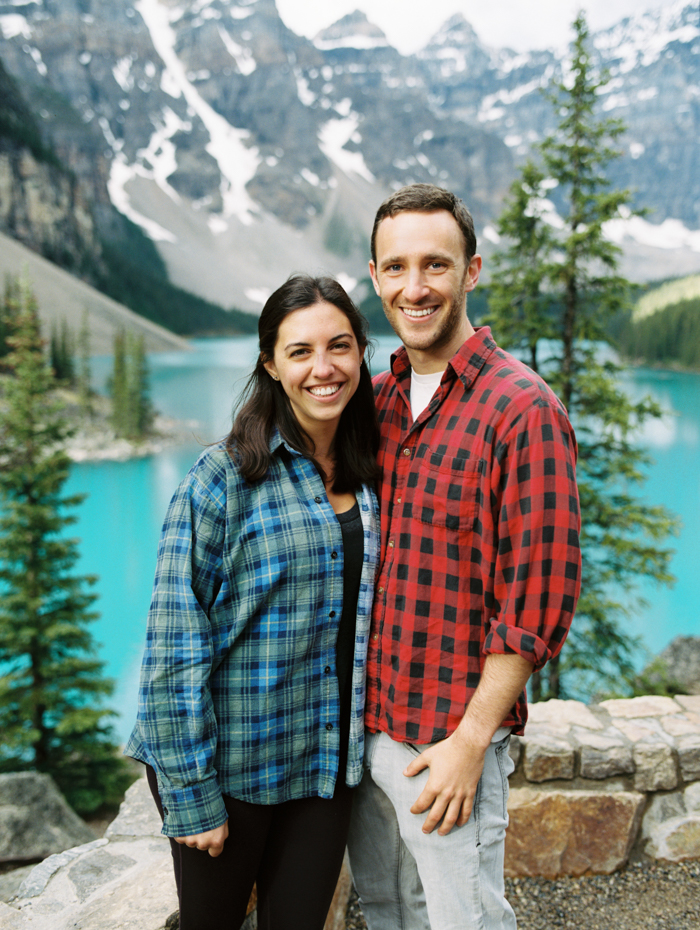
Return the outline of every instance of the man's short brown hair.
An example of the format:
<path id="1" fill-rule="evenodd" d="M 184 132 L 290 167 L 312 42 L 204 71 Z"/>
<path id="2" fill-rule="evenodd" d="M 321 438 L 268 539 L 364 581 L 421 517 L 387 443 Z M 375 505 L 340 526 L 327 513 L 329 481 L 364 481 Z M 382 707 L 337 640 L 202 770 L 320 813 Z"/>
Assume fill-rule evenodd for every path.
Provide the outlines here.
<path id="1" fill-rule="evenodd" d="M 476 253 L 477 245 L 473 219 L 464 202 L 447 190 L 431 184 L 417 183 L 402 188 L 387 198 L 377 210 L 371 236 L 371 259 L 376 264 L 376 236 L 379 225 L 386 217 L 393 217 L 402 212 L 433 212 L 444 209 L 454 217 L 463 235 L 467 264 Z"/>

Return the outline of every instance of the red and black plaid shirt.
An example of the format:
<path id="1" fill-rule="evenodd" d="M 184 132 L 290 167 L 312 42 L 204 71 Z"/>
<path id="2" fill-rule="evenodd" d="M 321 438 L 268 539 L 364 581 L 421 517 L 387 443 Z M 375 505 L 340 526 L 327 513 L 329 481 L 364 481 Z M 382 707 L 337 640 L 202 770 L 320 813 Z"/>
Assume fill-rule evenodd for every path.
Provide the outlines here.
<path id="1" fill-rule="evenodd" d="M 410 364 L 404 348 L 392 355 L 392 370 L 373 379 L 382 435 L 380 454 L 381 552 L 369 648 L 366 723 L 371 731 L 383 730 L 396 740 L 425 743 L 443 739 L 456 729 L 478 684 L 487 654 L 520 654 L 538 669 L 560 650 L 570 625 L 580 589 L 579 508 L 575 478 L 576 440 L 563 405 L 535 372 L 496 346 L 486 326 L 467 341 L 451 361 L 431 402 L 413 423 L 409 402 Z M 521 733 L 527 714 L 524 692 L 503 723 Z"/>

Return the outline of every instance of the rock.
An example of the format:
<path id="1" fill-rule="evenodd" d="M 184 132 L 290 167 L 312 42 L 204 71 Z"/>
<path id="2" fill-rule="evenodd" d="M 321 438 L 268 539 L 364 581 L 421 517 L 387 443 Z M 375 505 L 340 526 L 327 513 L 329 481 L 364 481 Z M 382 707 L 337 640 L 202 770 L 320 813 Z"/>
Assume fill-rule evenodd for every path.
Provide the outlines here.
<path id="1" fill-rule="evenodd" d="M 634 746 L 633 755 L 635 765 L 634 788 L 639 791 L 647 791 L 670 790 L 677 786 L 677 777 L 673 751 L 671 747 L 662 743 L 641 742 Z"/>
<path id="2" fill-rule="evenodd" d="M 0 775 L 0 860 L 19 861 L 36 860 L 95 839 L 94 833 L 68 805 L 49 775 L 32 772 Z"/>
<path id="3" fill-rule="evenodd" d="M 681 737 L 677 742 L 677 747 L 682 779 L 687 782 L 691 782 L 700 779 L 700 734 Z"/>
<path id="4" fill-rule="evenodd" d="M 572 726 L 578 726 L 592 730 L 602 730 L 604 726 L 589 709 L 586 705 L 579 701 L 552 699 L 547 701 L 528 706 L 528 723 L 546 725 L 550 727 L 567 730 Z"/>
<path id="5" fill-rule="evenodd" d="M 24 879 L 29 875 L 33 868 L 30 864 L 13 870 L 4 874 L 0 875 L 0 902 L 8 902 L 15 898 Z"/>
<path id="6" fill-rule="evenodd" d="M 676 862 L 700 858 L 700 814 L 692 814 L 671 819 L 659 825 L 653 832 L 649 842 L 645 848 L 645 852 L 653 858 Z"/>
<path id="7" fill-rule="evenodd" d="M 512 789 L 508 807 L 510 823 L 506 838 L 505 867 L 507 877 L 540 876 L 553 878 L 564 875 L 578 876 L 588 872 L 609 874 L 625 864 L 637 834 L 645 799 L 643 794 L 635 792 L 536 791 L 530 788 Z"/>
<path id="8" fill-rule="evenodd" d="M 134 782 L 127 791 L 116 818 L 108 827 L 104 834 L 106 838 L 134 836 L 160 836 L 162 823 L 145 777 Z"/>
<path id="9" fill-rule="evenodd" d="M 566 740 L 544 733 L 540 733 L 531 737 L 527 735 L 523 738 L 524 750 L 524 773 L 528 781 L 539 782 L 557 779 L 572 779 L 574 775 L 575 753 L 573 746 Z"/>
<path id="10" fill-rule="evenodd" d="M 672 715 L 678 713 L 678 706 L 672 698 L 653 695 L 624 699 L 617 699 L 601 702 L 598 706 L 608 711 L 611 717 L 633 718 L 644 717 L 658 717 Z"/>
<path id="11" fill-rule="evenodd" d="M 603 779 L 623 774 L 630 774 L 634 772 L 634 766 L 632 746 L 617 735 L 610 735 L 586 732 L 577 732 L 575 728 L 574 735 L 580 743 L 580 774 L 582 778 Z"/>
<path id="12" fill-rule="evenodd" d="M 659 655 L 653 664 L 653 668 L 647 676 L 650 682 L 654 682 L 655 674 L 654 669 L 658 668 L 665 673 L 665 677 L 689 691 L 691 695 L 700 695 L 700 636 L 679 636 L 674 639 Z M 660 680 L 661 674 L 657 671 L 656 676 Z"/>

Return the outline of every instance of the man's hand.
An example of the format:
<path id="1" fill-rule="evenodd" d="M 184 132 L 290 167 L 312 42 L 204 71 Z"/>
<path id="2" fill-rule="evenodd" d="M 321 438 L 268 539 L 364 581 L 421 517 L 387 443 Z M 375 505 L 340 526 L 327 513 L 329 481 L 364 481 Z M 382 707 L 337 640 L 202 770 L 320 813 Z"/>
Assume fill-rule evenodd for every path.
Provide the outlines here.
<path id="1" fill-rule="evenodd" d="M 414 776 L 429 766 L 430 773 L 427 784 L 411 808 L 411 813 L 418 814 L 431 808 L 423 826 L 423 833 L 431 833 L 439 823 L 438 835 L 447 835 L 455 825 L 464 826 L 469 820 L 478 783 L 482 773 L 487 746 L 482 748 L 467 745 L 458 729 L 446 739 L 427 749 L 407 766 L 403 775 Z"/>
<path id="2" fill-rule="evenodd" d="M 225 841 L 228 836 L 228 820 L 222 825 L 214 829 L 199 834 L 175 838 L 176 842 L 182 845 L 208 852 L 211 857 L 217 857 L 222 853 Z"/>

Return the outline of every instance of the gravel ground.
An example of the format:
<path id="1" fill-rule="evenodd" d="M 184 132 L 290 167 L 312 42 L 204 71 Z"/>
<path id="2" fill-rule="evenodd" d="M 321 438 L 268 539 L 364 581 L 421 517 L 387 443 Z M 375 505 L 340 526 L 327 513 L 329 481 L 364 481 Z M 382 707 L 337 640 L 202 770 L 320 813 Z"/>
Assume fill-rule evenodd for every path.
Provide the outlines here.
<path id="1" fill-rule="evenodd" d="M 540 878 L 512 879 L 506 881 L 506 892 L 518 918 L 518 930 L 632 930 L 700 930 L 700 860 L 678 864 L 656 862 L 633 865 L 612 875 L 550 880 Z M 349 903 L 345 924 L 346 930 L 366 930 L 366 924 L 354 893 Z"/>

